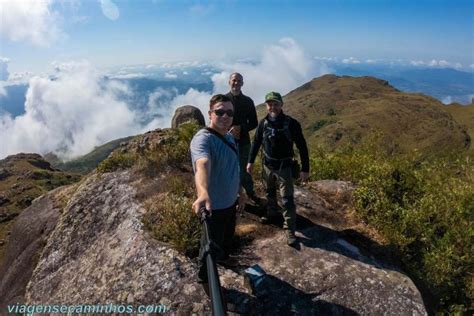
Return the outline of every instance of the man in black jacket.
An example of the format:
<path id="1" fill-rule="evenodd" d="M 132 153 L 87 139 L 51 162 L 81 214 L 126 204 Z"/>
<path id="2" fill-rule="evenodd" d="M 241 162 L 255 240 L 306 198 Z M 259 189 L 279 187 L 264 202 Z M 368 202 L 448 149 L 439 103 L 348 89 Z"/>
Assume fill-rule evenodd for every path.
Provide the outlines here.
<path id="1" fill-rule="evenodd" d="M 251 175 L 246 172 L 246 165 L 248 161 L 250 146 L 250 141 L 249 132 L 257 127 L 258 122 L 254 102 L 250 97 L 244 95 L 241 90 L 244 83 L 243 80 L 243 76 L 239 73 L 231 73 L 229 80 L 231 91 L 226 95 L 231 99 L 234 106 L 234 117 L 232 126 L 230 130 L 237 142 L 239 147 L 240 169 L 240 175 L 241 183 L 246 192 L 247 196 L 256 203 L 260 204 L 260 199 L 256 196 Z"/>
<path id="2" fill-rule="evenodd" d="M 283 102 L 281 95 L 276 92 L 271 92 L 266 95 L 265 100 L 268 112 L 267 116 L 259 122 L 257 130 L 251 147 L 248 164 L 246 168 L 248 173 L 251 174 L 253 165 L 257 156 L 259 148 L 263 143 L 263 156 L 264 180 L 266 183 L 266 194 L 268 201 L 268 217 L 272 214 L 277 207 L 276 190 L 278 185 L 282 199 L 283 207 L 284 227 L 286 231 L 288 245 L 294 245 L 296 242 L 295 230 L 296 226 L 296 207 L 294 201 L 294 190 L 293 179 L 291 169 L 294 154 L 293 147 L 294 142 L 299 150 L 302 167 L 300 177 L 303 182 L 309 178 L 309 158 L 307 146 L 299 122 L 289 116 L 285 115 L 282 110 Z"/>

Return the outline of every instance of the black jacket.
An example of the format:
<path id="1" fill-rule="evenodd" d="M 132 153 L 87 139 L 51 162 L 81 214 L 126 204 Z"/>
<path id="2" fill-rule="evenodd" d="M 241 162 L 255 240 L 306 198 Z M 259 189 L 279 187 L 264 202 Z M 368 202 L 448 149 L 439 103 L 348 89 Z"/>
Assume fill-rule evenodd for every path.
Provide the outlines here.
<path id="1" fill-rule="evenodd" d="M 293 148 L 293 143 L 295 143 L 299 151 L 302 167 L 301 171 L 305 172 L 309 172 L 309 156 L 306 142 L 302 132 L 301 126 L 298 121 L 290 117 L 281 112 L 274 122 L 268 120 L 268 115 L 259 122 L 251 148 L 249 159 L 249 163 L 254 163 L 260 147 L 263 143 L 265 154 L 271 158 L 269 159 L 265 159 L 265 164 L 271 166 L 276 167 L 273 159 L 278 160 L 286 160 L 283 165 L 284 167 L 289 165 L 288 157 L 293 157 L 294 153 Z M 265 130 L 265 122 L 267 119 L 267 128 L 278 130 L 281 132 L 276 133 L 275 137 L 271 139 L 264 139 Z M 289 123 L 288 127 L 291 139 L 290 139 L 283 133 L 285 121 L 288 116 L 289 119 Z"/>
<path id="2" fill-rule="evenodd" d="M 230 92 L 226 96 L 230 97 L 234 106 L 234 117 L 232 125 L 240 125 L 241 127 L 240 139 L 238 141 L 240 145 L 250 144 L 249 130 L 250 131 L 256 128 L 258 123 L 256 111 L 255 106 L 253 100 L 249 97 L 242 94 L 235 96 Z"/>

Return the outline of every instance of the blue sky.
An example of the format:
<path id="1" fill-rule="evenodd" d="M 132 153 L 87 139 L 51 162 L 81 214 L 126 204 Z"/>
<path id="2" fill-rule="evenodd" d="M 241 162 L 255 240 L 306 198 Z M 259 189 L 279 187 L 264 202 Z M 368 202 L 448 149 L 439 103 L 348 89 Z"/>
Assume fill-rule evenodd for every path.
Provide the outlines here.
<path id="1" fill-rule="evenodd" d="M 301 1 L 294 0 L 252 1 L 225 0 L 217 1 L 149 0 L 0 0 L 0 158 L 19 152 L 54 153 L 63 159 L 69 159 L 88 153 L 96 146 L 121 137 L 139 134 L 160 127 L 169 127 L 175 108 L 187 104 L 195 105 L 205 114 L 212 94 L 229 92 L 228 76 L 236 70 L 244 75 L 244 93 L 260 104 L 268 91 L 280 91 L 283 95 L 316 77 L 337 71 L 337 66 L 354 70 L 372 68 L 371 76 L 382 77 L 384 69 L 422 69 L 429 76 L 445 67 L 474 73 L 474 0 L 429 1 L 381 0 L 323 0 Z M 474 97 L 473 91 L 468 89 L 470 79 L 465 79 L 457 94 L 441 96 L 448 104 L 457 98 L 469 101 Z M 471 74 L 456 71 L 457 76 L 472 78 Z"/>
<path id="2" fill-rule="evenodd" d="M 451 63 L 459 63 L 467 70 L 474 62 L 474 0 L 430 1 L 378 0 L 248 1 L 232 1 L 108 0 L 45 0 L 43 12 L 28 9 L 36 23 L 27 24 L 20 12 L 18 18 L 12 17 L 11 7 L 34 5 L 34 1 L 1 0 L 2 24 L 0 58 L 9 59 L 9 72 L 46 71 L 52 62 L 85 59 L 97 66 L 155 63 L 165 61 L 196 60 L 212 61 L 254 57 L 265 47 L 285 37 L 290 37 L 303 47 L 307 53 L 316 56 L 368 59 L 401 59 L 422 61 L 445 60 Z M 37 25 L 43 22 L 43 29 Z"/>

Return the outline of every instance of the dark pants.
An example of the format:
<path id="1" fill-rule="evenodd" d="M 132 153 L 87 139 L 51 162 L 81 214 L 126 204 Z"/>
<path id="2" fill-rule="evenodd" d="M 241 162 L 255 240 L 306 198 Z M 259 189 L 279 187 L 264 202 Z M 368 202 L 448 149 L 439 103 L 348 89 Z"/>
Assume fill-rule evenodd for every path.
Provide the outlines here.
<path id="1" fill-rule="evenodd" d="M 247 174 L 246 168 L 248 161 L 250 149 L 250 144 L 243 144 L 243 145 L 239 143 L 239 153 L 240 173 L 240 177 L 241 183 L 246 192 L 249 197 L 255 195 L 253 182 L 252 177 L 248 172 Z"/>
<path id="2" fill-rule="evenodd" d="M 232 207 L 220 210 L 213 210 L 212 215 L 208 220 L 209 234 L 210 239 L 220 247 L 223 251 L 217 259 L 222 259 L 227 256 L 232 246 L 232 241 L 234 234 L 236 223 L 236 203 Z M 199 257 L 199 261 L 198 265 L 199 269 L 198 274 L 198 283 L 208 283 L 207 266 L 204 256 L 205 247 L 204 226 L 201 234 L 200 248 Z"/>
<path id="3" fill-rule="evenodd" d="M 270 217 L 274 216 L 277 208 L 277 188 L 279 188 L 282 199 L 283 206 L 284 228 L 294 232 L 296 228 L 296 207 L 294 201 L 294 185 L 290 167 L 281 168 L 276 170 L 272 169 L 267 166 L 264 166 L 264 180 L 266 184 L 266 195 L 268 202 L 267 216 Z"/>

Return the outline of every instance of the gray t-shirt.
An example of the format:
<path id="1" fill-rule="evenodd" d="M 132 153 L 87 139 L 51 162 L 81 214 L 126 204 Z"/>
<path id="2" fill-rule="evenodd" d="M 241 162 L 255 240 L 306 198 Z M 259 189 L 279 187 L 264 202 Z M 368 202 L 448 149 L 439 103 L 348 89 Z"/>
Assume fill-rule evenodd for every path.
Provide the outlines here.
<path id="1" fill-rule="evenodd" d="M 237 154 L 217 136 L 204 129 L 196 133 L 191 142 L 190 148 L 194 172 L 196 171 L 195 166 L 197 160 L 201 158 L 208 158 L 210 162 L 209 183 L 208 190 L 212 205 L 213 210 L 227 208 L 233 205 L 237 199 L 240 183 L 239 172 L 239 162 Z M 224 136 L 230 143 L 235 145 L 234 137 L 229 133 Z"/>

